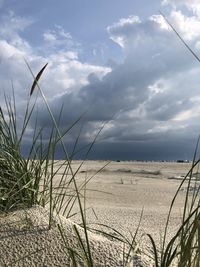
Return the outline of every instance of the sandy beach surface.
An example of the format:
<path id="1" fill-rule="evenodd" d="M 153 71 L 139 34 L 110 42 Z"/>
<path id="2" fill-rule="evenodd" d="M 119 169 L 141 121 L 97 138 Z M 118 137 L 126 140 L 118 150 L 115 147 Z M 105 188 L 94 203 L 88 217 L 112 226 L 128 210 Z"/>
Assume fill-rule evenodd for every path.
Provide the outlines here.
<path id="1" fill-rule="evenodd" d="M 160 238 L 163 233 L 170 204 L 175 193 L 181 181 L 191 167 L 191 163 L 161 162 L 124 162 L 86 161 L 78 171 L 76 179 L 79 186 L 85 181 L 90 180 L 82 192 L 86 197 L 85 206 L 87 222 L 89 227 L 98 229 L 102 228 L 97 224 L 105 224 L 118 230 L 126 236 L 130 238 L 130 232 L 134 234 L 137 228 L 142 211 L 143 212 L 140 229 L 136 239 L 142 248 L 150 246 L 145 233 L 151 234 L 159 246 Z M 30 224 L 27 231 L 27 224 L 23 229 L 22 211 L 17 211 L 7 216 L 0 216 L 0 266 L 70 266 L 69 262 L 60 245 L 62 241 L 57 230 L 48 232 L 48 214 L 37 207 L 26 213 L 31 219 L 32 228 Z M 95 266 L 122 266 L 120 252 L 121 248 L 120 245 L 97 234 L 91 234 L 92 249 L 96 264 Z M 183 189 L 178 196 L 173 209 L 169 226 L 168 239 L 174 234 L 180 223 L 181 210 L 183 209 L 185 193 Z M 70 214 L 77 213 L 75 216 L 71 217 L 70 221 L 61 216 L 67 235 L 73 240 L 71 228 L 72 222 L 77 223 L 81 222 L 77 206 Z M 59 171 L 55 178 L 55 184 L 61 179 L 64 169 L 64 165 Z M 74 172 L 80 167 L 80 161 L 74 161 L 72 165 Z M 147 265 L 138 262 L 129 266 L 152 266 L 151 264 Z M 26 259 L 20 259 L 30 253 L 33 254 Z M 102 261 L 106 259 L 106 263 Z"/>
<path id="2" fill-rule="evenodd" d="M 141 232 L 151 233 L 158 241 L 160 238 L 160 234 L 163 230 L 170 205 L 173 197 L 183 178 L 187 173 L 191 167 L 191 163 L 161 162 L 111 162 L 106 166 L 107 162 L 95 161 L 86 161 L 79 172 L 77 181 L 83 181 L 92 178 L 86 187 L 86 202 L 88 223 L 103 223 L 111 226 L 125 233 L 134 232 L 137 226 L 142 210 L 143 212 L 141 227 Z M 177 225 L 180 221 L 180 216 L 184 201 L 185 193 L 183 189 L 178 196 L 173 209 L 170 224 L 171 230 L 177 229 Z M 81 162 L 76 162 L 73 166 L 75 170 Z M 104 166 L 105 166 L 100 173 L 96 172 Z M 74 216 L 74 220 L 78 219 Z"/>

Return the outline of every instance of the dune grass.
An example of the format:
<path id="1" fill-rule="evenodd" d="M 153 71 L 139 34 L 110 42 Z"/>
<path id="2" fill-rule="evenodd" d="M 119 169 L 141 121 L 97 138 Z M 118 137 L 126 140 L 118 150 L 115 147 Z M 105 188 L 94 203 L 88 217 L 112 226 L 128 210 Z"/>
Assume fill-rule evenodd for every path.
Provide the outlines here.
<path id="1" fill-rule="evenodd" d="M 36 133 L 32 140 L 33 144 L 30 150 L 28 158 L 26 159 L 22 156 L 21 151 L 21 146 L 22 136 L 25 130 L 29 117 L 33 110 L 32 109 L 28 115 L 28 105 L 27 107 L 27 111 L 25 115 L 21 132 L 18 136 L 18 134 L 15 104 L 11 99 L 6 98 L 7 118 L 4 115 L 3 111 L 1 109 L 0 116 L 0 211 L 8 211 L 14 209 L 26 207 L 30 207 L 37 203 L 38 199 L 39 186 L 39 182 L 42 177 L 42 159 L 39 160 L 37 156 L 37 152 L 33 156 L 33 148 L 35 145 L 38 137 Z M 38 147 L 34 148 L 38 151 Z M 33 159 L 30 161 L 31 157 Z"/>
<path id="2" fill-rule="evenodd" d="M 5 96 L 6 110 L 0 110 L 0 212 L 8 212 L 13 210 L 29 208 L 35 205 L 49 206 L 49 228 L 51 228 L 53 213 L 61 213 L 68 218 L 73 212 L 73 207 L 77 201 L 81 217 L 86 243 L 83 245 L 76 227 L 74 229 L 84 253 L 87 265 L 93 267 L 86 225 L 86 220 L 81 200 L 83 197 L 82 191 L 86 190 L 86 186 L 91 178 L 86 180 L 78 186 L 75 176 L 79 171 L 84 162 L 82 161 L 75 171 L 72 167 L 72 162 L 80 136 L 76 139 L 71 153 L 70 154 L 63 140 L 67 134 L 78 122 L 81 118 L 81 116 L 67 129 L 61 132 L 59 128 L 59 121 L 56 120 L 51 110 L 47 100 L 38 82 L 43 72 L 47 66 L 47 64 L 41 69 L 35 77 L 28 63 L 26 63 L 34 79 L 30 92 L 30 97 L 28 100 L 21 128 L 19 127 L 17 119 L 17 113 L 14 94 L 12 99 Z M 26 157 L 23 156 L 21 151 L 23 144 L 23 140 L 26 136 L 26 132 L 33 116 L 36 100 L 31 105 L 31 98 L 35 89 L 39 90 L 52 122 L 52 128 L 48 140 L 44 145 L 43 138 L 43 133 L 45 129 L 41 128 L 38 129 L 36 118 L 35 123 L 34 132 L 32 136 L 32 142 Z M 65 155 L 65 159 L 60 166 L 57 166 L 57 162 L 55 158 L 56 148 L 60 144 Z M 93 141 L 87 147 L 85 158 L 87 157 L 105 124 L 102 124 Z M 58 184 L 54 185 L 54 178 L 62 167 L 64 167 L 64 171 Z M 62 115 L 62 110 L 60 116 Z"/>

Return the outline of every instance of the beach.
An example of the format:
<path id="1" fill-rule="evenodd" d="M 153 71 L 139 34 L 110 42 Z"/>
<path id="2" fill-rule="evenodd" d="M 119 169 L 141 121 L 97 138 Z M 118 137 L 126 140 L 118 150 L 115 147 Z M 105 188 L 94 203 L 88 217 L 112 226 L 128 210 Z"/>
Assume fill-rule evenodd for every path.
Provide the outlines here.
<path id="1" fill-rule="evenodd" d="M 81 189 L 82 196 L 85 196 L 85 201 L 81 197 L 87 223 L 89 228 L 103 229 L 99 224 L 104 224 L 118 231 L 128 238 L 131 237 L 130 233 L 134 234 L 141 218 L 139 230 L 136 238 L 140 248 L 146 250 L 150 249 L 151 246 L 146 234 L 151 234 L 158 245 L 163 234 L 170 205 L 174 195 L 181 181 L 191 167 L 191 163 L 162 162 L 110 161 L 112 162 L 98 161 L 85 161 L 79 170 L 81 161 L 75 161 L 71 163 L 73 171 L 77 173 L 75 177 L 79 187 L 87 181 L 89 182 Z M 62 250 L 62 241 L 58 230 L 48 230 L 48 212 L 43 212 L 41 208 L 34 207 L 26 216 L 30 217 L 31 224 L 24 226 L 23 211 L 16 211 L 10 215 L 0 217 L 0 224 L 1 228 L 0 235 L 0 266 L 10 266 L 6 263 L 13 263 L 17 256 L 19 260 L 11 266 L 70 266 L 65 254 Z M 94 266 L 122 266 L 119 259 L 121 254 L 116 252 L 119 248 L 118 244 L 114 241 L 109 240 L 96 233 L 91 233 L 92 251 L 97 264 Z M 183 209 L 185 194 L 183 189 L 179 194 L 173 208 L 167 237 L 168 239 L 173 236 L 181 222 L 181 212 Z M 70 221 L 61 216 L 61 220 L 67 234 L 73 243 L 70 225 L 81 222 L 79 209 L 76 203 L 69 216 L 76 214 L 70 218 Z M 64 165 L 54 177 L 54 183 L 57 184 L 61 178 L 64 171 Z M 108 256 L 108 265 L 103 265 L 103 259 Z M 29 255 L 28 260 L 22 259 L 25 255 Z M 58 162 L 58 166 L 64 162 Z M 54 219 L 57 223 L 60 219 Z M 110 234 L 114 231 L 110 228 Z M 3 251 L 7 250 L 6 255 Z M 42 251 L 37 252 L 37 249 Z"/>
<path id="2" fill-rule="evenodd" d="M 86 196 L 86 202 L 88 223 L 93 222 L 97 223 L 100 222 L 112 226 L 121 231 L 128 233 L 129 231 L 134 232 L 137 227 L 142 210 L 143 212 L 141 227 L 141 231 L 152 234 L 158 240 L 165 224 L 170 205 L 174 195 L 181 181 L 190 169 L 191 163 L 163 162 L 140 162 L 134 161 L 120 162 L 86 161 L 78 173 L 77 181 L 82 181 L 93 177 L 87 185 Z M 171 225 L 172 230 L 177 229 L 177 226 L 180 221 L 180 215 L 183 208 L 185 196 L 184 190 L 178 196 L 172 212 Z M 74 163 L 74 169 L 77 168 L 80 162 Z M 101 172 L 95 173 L 104 166 Z"/>

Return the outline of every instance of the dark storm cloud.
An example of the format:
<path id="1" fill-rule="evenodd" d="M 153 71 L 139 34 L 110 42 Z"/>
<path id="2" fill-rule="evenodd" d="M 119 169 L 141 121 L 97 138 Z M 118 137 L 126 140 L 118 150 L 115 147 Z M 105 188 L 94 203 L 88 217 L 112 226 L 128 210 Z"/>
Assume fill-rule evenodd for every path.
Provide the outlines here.
<path id="1" fill-rule="evenodd" d="M 51 102 L 51 107 L 56 115 L 63 103 L 63 113 L 61 124 L 63 127 L 73 121 L 86 111 L 87 111 L 82 120 L 85 125 L 82 138 L 88 140 L 88 136 L 94 136 L 101 122 L 111 120 L 103 131 L 101 138 L 105 141 L 124 143 L 141 141 L 145 142 L 154 141 L 155 143 L 160 139 L 178 138 L 177 135 L 178 132 L 181 139 L 185 137 L 180 133 L 185 133 L 186 136 L 191 134 L 188 122 L 184 120 L 184 117 L 174 121 L 177 115 L 194 107 L 194 103 L 190 98 L 197 93 L 197 86 L 194 82 L 192 88 L 190 82 L 191 77 L 187 78 L 187 74 L 192 67 L 194 71 L 190 76 L 196 76 L 195 70 L 198 71 L 197 65 L 189 53 L 185 53 L 185 49 L 181 45 L 169 29 L 162 28 L 160 22 L 161 17 L 158 16 L 141 23 L 139 19 L 131 18 L 125 19 L 114 25 L 108 28 L 112 38 L 121 45 L 125 55 L 124 62 L 113 67 L 114 68 L 100 79 L 95 73 L 88 74 L 88 84 L 54 99 Z M 40 119 L 41 125 L 47 122 L 47 115 L 42 109 Z M 77 130 L 71 132 L 72 137 Z"/>

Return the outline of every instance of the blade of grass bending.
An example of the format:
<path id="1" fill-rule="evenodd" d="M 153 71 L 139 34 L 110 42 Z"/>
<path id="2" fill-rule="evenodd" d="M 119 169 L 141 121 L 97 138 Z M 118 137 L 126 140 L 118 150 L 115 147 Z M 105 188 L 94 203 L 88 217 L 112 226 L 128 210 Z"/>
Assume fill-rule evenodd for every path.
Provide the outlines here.
<path id="1" fill-rule="evenodd" d="M 61 142 L 62 147 L 65 154 L 67 158 L 68 162 L 70 162 L 69 154 L 68 153 L 63 142 L 63 136 L 61 134 L 54 116 L 48 103 L 46 97 L 43 92 L 43 91 L 38 83 L 39 80 L 42 74 L 48 63 L 40 70 L 36 77 L 35 79 L 35 77 L 30 66 L 26 60 L 25 61 L 25 62 L 30 72 L 34 79 L 34 81 L 31 90 L 31 91 L 35 88 L 36 84 L 38 88 L 44 101 L 50 116 L 55 127 L 58 135 Z M 73 169 L 72 171 L 71 165 L 69 165 L 72 176 L 74 176 L 73 173 Z"/>
<path id="2" fill-rule="evenodd" d="M 159 267 L 158 257 L 156 245 L 151 235 L 149 234 L 146 235 L 149 237 L 153 247 L 154 256 L 155 260 L 155 267 Z"/>
<path id="3" fill-rule="evenodd" d="M 33 164 L 32 165 L 31 168 L 35 168 L 35 174 L 34 181 L 33 185 L 34 191 L 32 194 L 32 199 L 31 201 L 33 206 L 36 202 L 38 205 L 39 201 L 39 198 L 38 200 L 40 182 L 42 177 L 42 167 L 41 167 L 43 163 L 42 156 L 43 158 L 43 150 L 42 135 L 42 131 L 41 128 L 36 136 L 35 135 L 36 132 L 35 131 L 33 138 L 34 138 L 33 140 L 32 146 L 29 152 L 34 151 L 34 154 L 32 159 L 31 154 L 28 155 L 27 165 L 28 167 L 29 162 Z M 36 147 L 36 144 L 39 139 L 40 142 L 38 147 Z M 35 139 L 36 137 L 36 140 L 34 140 Z M 36 127 L 35 130 L 36 131 Z M 29 168 L 30 170 L 30 167 Z"/>
<path id="4" fill-rule="evenodd" d="M 73 249 L 71 249 L 67 243 L 65 234 L 64 233 L 63 229 L 61 229 L 61 227 L 59 224 L 57 225 L 63 241 L 66 249 L 68 250 L 70 258 L 72 259 L 73 267 L 78 267 L 75 256 L 75 254 L 78 254 L 74 252 L 76 251 L 73 251 Z M 66 255 L 68 256 L 67 252 Z"/>
<path id="5" fill-rule="evenodd" d="M 80 186 L 78 190 L 80 191 L 81 190 L 87 185 L 87 182 L 88 184 L 90 180 L 103 169 L 111 162 L 106 163 L 103 167 L 102 167 L 93 175 L 89 178 L 88 179 L 86 182 L 86 185 L 84 181 Z M 76 200 L 74 199 L 73 203 L 72 201 L 71 207 L 70 207 L 68 212 L 66 216 L 68 218 L 73 217 L 70 214 L 71 211 Z M 74 197 L 72 197 L 72 199 L 68 201 L 68 203 L 65 208 L 63 212 L 63 214 L 64 216 L 70 204 Z M 84 162 L 84 159 L 83 161 L 79 166 L 75 174 L 79 171 L 82 166 Z"/>
<path id="6" fill-rule="evenodd" d="M 90 177 L 86 180 L 88 181 L 82 183 L 79 188 L 79 191 L 83 189 L 95 175 L 102 171 L 109 163 L 110 165 L 110 161 L 103 166 Z M 70 207 L 68 212 L 66 216 L 68 218 L 72 217 L 74 215 L 70 215 L 70 213 L 73 207 L 76 200 L 74 198 L 74 200 L 71 205 L 71 207 Z M 68 201 L 68 203 L 65 208 L 63 212 L 63 216 L 64 216 L 70 204 L 74 197 L 72 197 L 72 199 Z M 80 169 L 83 163 L 84 163 L 84 159 L 83 161 L 80 165 L 76 172 L 77 173 Z M 106 194 L 110 194 L 112 193 L 102 192 Z M 99 190 L 98 192 L 100 192 Z"/>
<path id="7" fill-rule="evenodd" d="M 134 234 L 134 236 L 132 236 L 132 240 L 131 245 L 128 252 L 127 257 L 127 259 L 126 259 L 128 263 L 128 260 L 131 253 L 131 251 L 135 242 L 136 238 L 137 235 L 141 224 L 144 210 L 144 209 L 143 207 L 140 215 L 140 218 L 138 224 L 138 225 Z"/>
<path id="8" fill-rule="evenodd" d="M 59 213 L 62 208 L 63 203 L 66 193 L 63 193 L 63 189 L 64 190 L 67 188 L 63 186 L 63 182 L 64 184 L 67 176 L 68 176 L 69 167 L 69 163 L 67 160 L 58 168 L 57 172 L 62 166 L 64 166 L 67 161 L 67 166 L 65 168 L 64 172 L 60 181 L 59 184 L 61 190 L 60 191 L 60 198 L 58 194 L 55 200 L 54 199 L 54 204 L 53 209 L 53 211 L 58 204 L 58 202 L 60 203 L 59 206 L 61 207 L 57 208 L 56 209 L 58 213 Z M 73 126 L 79 122 L 83 115 L 83 113 L 73 124 L 62 133 L 62 139 L 66 134 Z M 72 154 L 73 154 L 76 147 L 78 143 L 79 137 L 79 135 L 76 140 L 75 144 L 73 148 Z M 55 139 L 58 139 L 55 142 L 56 145 L 60 140 L 61 139 L 56 137 Z M 59 119 L 60 121 L 62 112 L 60 112 Z M 56 172 L 54 175 L 55 176 Z M 71 157 L 72 159 L 72 156 Z"/>
<path id="9" fill-rule="evenodd" d="M 74 152 L 78 144 L 80 135 L 81 133 L 82 128 L 81 128 L 77 137 L 75 141 L 75 144 L 74 144 L 72 153 L 70 157 L 72 160 Z M 61 210 L 64 204 L 64 200 L 65 198 L 64 193 L 63 196 L 60 202 L 59 208 L 59 212 Z M 63 180 L 66 181 L 66 179 L 64 180 L 64 176 L 65 178 L 64 174 L 63 174 L 60 184 L 64 181 Z M 70 185 L 70 181 L 68 182 L 67 183 L 67 187 L 71 186 Z M 66 206 L 63 212 L 63 217 L 65 213 L 65 211 L 67 207 Z M 63 193 L 63 190 L 61 188 L 61 193 Z M 71 164 L 71 159 L 69 164 L 68 162 L 68 165 Z M 68 173 L 68 169 L 66 169 L 67 171 L 67 175 Z M 74 175 L 76 175 L 75 173 Z"/>
<path id="10" fill-rule="evenodd" d="M 40 77 L 46 67 L 48 63 L 40 70 L 36 77 L 36 79 L 33 73 L 31 68 L 26 60 L 25 61 L 25 62 L 28 68 L 34 79 L 33 85 L 34 85 L 34 88 L 32 86 L 31 90 L 34 89 L 35 88 L 36 84 L 38 88 L 44 101 L 50 116 L 55 127 L 61 142 L 62 147 L 68 160 L 70 161 L 68 152 L 67 151 L 63 142 L 63 139 L 59 129 L 57 123 L 49 105 L 45 95 L 44 95 L 43 91 L 40 86 L 38 82 Z M 70 167 L 71 171 L 71 172 L 73 176 L 73 171 Z"/>
<path id="11" fill-rule="evenodd" d="M 80 185 L 80 189 L 84 188 L 84 186 L 85 186 L 99 173 L 104 169 L 105 169 L 105 167 L 109 165 L 111 162 L 112 161 L 110 161 L 106 163 L 98 170 L 91 176 L 85 181 Z M 105 192 L 105 193 L 109 194 L 106 192 Z M 99 192 L 101 192 L 100 190 Z M 110 194 L 112 194 L 111 192 Z"/>
<path id="12" fill-rule="evenodd" d="M 114 239 L 120 242 L 125 243 L 126 243 L 123 235 L 121 233 L 122 238 L 116 236 L 112 234 L 110 234 L 101 230 L 94 228 L 88 227 L 88 230 L 93 231 L 97 233 L 99 233 L 107 237 L 107 238 Z M 114 231 L 118 232 L 118 231 L 111 227 L 107 227 L 110 228 Z M 129 244 L 130 244 L 130 243 L 128 240 Z"/>
<path id="13" fill-rule="evenodd" d="M 85 157 L 75 172 L 74 175 L 76 175 L 81 168 L 87 158 L 87 157 L 94 145 L 98 137 L 105 126 L 108 122 L 105 122 L 105 124 L 104 122 L 98 131 L 95 137 L 89 147 L 87 152 L 86 153 Z M 72 177 L 69 182 L 69 184 L 72 182 L 73 178 L 74 177 Z"/>
<path id="14" fill-rule="evenodd" d="M 194 167 L 192 170 L 190 174 L 187 186 L 186 194 L 185 199 L 183 214 L 182 219 L 182 223 L 184 223 L 186 216 L 187 209 L 188 203 L 189 194 L 191 183 L 191 181 Z M 197 142 L 195 149 L 195 150 L 192 163 L 192 167 L 194 166 L 196 159 L 198 149 L 199 145 L 200 136 L 199 135 Z M 185 230 L 187 230 L 189 222 L 188 223 L 182 230 L 181 235 L 181 240 L 184 240 L 183 237 Z M 196 203 L 192 202 L 191 203 L 190 208 L 188 212 L 190 214 L 192 212 L 194 204 Z M 181 243 L 182 248 L 181 251 L 185 251 L 185 243 Z M 195 196 L 195 191 L 193 191 L 193 200 Z M 186 226 L 186 229 L 185 228 Z M 182 254 L 181 255 L 182 257 Z"/>
<path id="15" fill-rule="evenodd" d="M 105 122 L 100 128 L 93 141 L 90 145 L 84 159 L 80 164 L 76 171 L 75 170 L 74 176 L 76 175 L 84 163 L 93 146 L 97 138 L 105 126 L 106 124 Z M 70 210 L 67 215 L 67 217 L 69 216 L 70 218 L 70 212 L 74 204 L 73 204 L 70 209 Z M 69 206 L 66 206 L 63 212 L 63 216 L 64 215 L 68 207 Z M 73 180 L 73 175 L 69 182 L 69 186 Z M 71 201 L 69 201 L 68 203 L 69 205 Z M 76 201 L 72 202 L 75 203 L 75 202 Z M 83 211 L 82 209 L 81 213 Z"/>
<path id="16" fill-rule="evenodd" d="M 89 229 L 102 234 L 105 236 L 106 236 L 119 241 L 127 244 L 130 246 L 131 246 L 131 243 L 126 236 L 125 236 L 117 230 L 114 228 L 110 226 L 104 224 L 98 223 L 93 223 L 90 225 L 95 225 L 103 227 L 109 230 L 111 230 L 116 234 L 120 237 L 118 237 L 115 235 L 110 234 L 102 230 L 97 229 L 89 227 L 87 228 Z"/>
<path id="17" fill-rule="evenodd" d="M 35 78 L 33 73 L 27 61 L 25 59 L 25 62 L 33 77 L 36 84 L 41 94 L 47 108 L 53 123 L 55 127 L 61 142 L 62 147 L 67 159 L 69 163 L 70 173 L 71 171 L 72 176 L 72 180 L 74 184 L 76 192 L 77 192 L 77 197 L 80 209 L 81 215 L 82 220 L 84 224 L 85 225 L 84 220 L 84 216 L 81 201 L 79 197 L 79 194 L 73 171 L 71 166 L 70 161 L 69 155 L 63 142 L 60 131 L 57 124 L 52 112 L 45 96 L 39 84 L 38 85 L 38 81 L 41 75 L 40 75 L 38 79 Z M 84 228 L 84 229 L 87 246 L 89 257 L 91 260 L 92 263 L 92 260 L 89 243 L 86 226 Z M 41 71 L 45 69 L 44 68 L 48 64 L 46 64 L 38 74 L 41 73 L 42 75 Z"/>
<path id="18" fill-rule="evenodd" d="M 168 253 L 166 260 L 166 263 L 164 263 L 165 265 L 163 266 L 170 266 L 172 262 L 175 258 L 177 255 L 177 248 L 178 250 L 177 245 L 174 249 L 173 253 L 171 253 L 172 249 L 172 247 L 171 247 L 169 252 Z"/>
<path id="19" fill-rule="evenodd" d="M 14 90 L 13 81 L 12 84 L 12 94 L 13 106 L 12 104 L 13 108 L 12 117 L 13 126 L 14 130 L 13 128 L 14 134 L 14 136 L 17 137 L 17 133 L 16 122 L 16 114 L 17 114 L 16 110 L 16 106 L 15 97 Z"/>
<path id="20" fill-rule="evenodd" d="M 188 238 L 186 234 L 186 239 L 183 249 L 184 247 L 184 253 L 183 253 L 181 254 L 183 260 L 182 261 L 183 263 L 187 263 L 188 261 L 189 266 L 191 266 L 192 254 L 193 252 L 191 248 L 193 247 L 193 244 L 196 232 L 198 235 L 197 231 L 197 229 L 198 231 L 197 226 L 195 218 L 194 217 L 194 222 L 192 222 L 192 224 L 190 228 L 192 229 L 190 230 L 189 228 L 188 233 L 189 231 Z M 182 255 L 183 254 L 183 257 Z"/>
<path id="21" fill-rule="evenodd" d="M 85 246 L 82 239 L 76 226 L 77 225 L 73 225 L 74 230 L 76 235 L 81 248 L 82 248 L 82 250 L 84 253 L 87 264 L 87 267 L 91 267 L 93 266 L 93 262 L 92 258 L 88 255 L 87 250 L 86 251 Z"/>
<path id="22" fill-rule="evenodd" d="M 61 213 L 60 212 L 62 208 L 62 204 L 64 200 L 66 192 L 66 190 L 64 189 L 68 188 L 68 186 L 64 187 L 66 186 L 63 186 L 63 184 L 65 185 L 65 181 L 67 176 L 68 176 L 69 168 L 68 164 L 66 164 L 66 167 L 65 164 L 67 161 L 64 161 L 62 165 L 61 163 L 61 167 L 63 166 L 65 166 L 65 167 L 64 171 L 63 171 L 61 179 L 60 179 L 58 187 L 60 196 L 58 195 L 55 199 L 54 203 L 54 207 L 53 209 L 57 208 L 57 213 Z M 59 170 L 60 166 L 58 169 Z"/>
<path id="23" fill-rule="evenodd" d="M 37 158 L 38 153 L 37 152 L 36 145 L 40 136 L 41 136 L 42 132 L 44 128 L 42 126 L 37 132 L 37 119 L 35 124 L 32 138 L 31 147 L 29 151 L 29 153 L 27 157 L 27 167 L 30 162 L 31 164 L 31 160 L 34 159 L 36 160 Z M 34 154 L 32 157 L 33 152 Z"/>
<path id="24" fill-rule="evenodd" d="M 185 220 L 186 210 L 188 201 L 189 191 L 191 183 L 192 175 L 193 172 L 192 173 L 191 171 L 189 178 L 187 189 L 185 201 L 184 210 L 183 217 L 183 221 Z M 199 145 L 200 137 L 199 135 L 195 149 L 194 155 L 193 157 L 192 166 L 194 166 L 196 159 Z M 193 169 L 192 167 L 192 171 L 193 171 L 194 167 Z M 191 208 L 192 210 L 192 207 Z"/>
<path id="25" fill-rule="evenodd" d="M 6 128 L 8 136 L 11 138 L 10 142 L 14 141 L 13 140 L 13 133 L 11 125 L 12 125 L 12 118 L 11 120 L 12 116 L 11 113 L 12 111 L 10 109 L 10 103 L 9 105 L 10 100 L 7 96 L 6 98 L 6 95 L 4 95 L 6 107 L 9 119 L 7 124 L 6 122 L 6 126 L 7 126 Z"/>
<path id="26" fill-rule="evenodd" d="M 52 197 L 53 189 L 53 179 L 54 175 L 53 175 L 54 159 L 55 147 L 52 143 L 53 134 L 54 130 L 54 128 L 52 128 L 52 132 L 51 133 L 49 142 L 48 155 L 51 155 L 51 160 L 52 160 L 51 164 L 51 168 L 50 173 L 51 171 L 50 180 L 50 189 L 49 193 L 50 199 L 50 204 L 49 221 L 49 229 L 51 229 L 52 218 L 53 216 L 53 211 L 52 207 L 53 203 L 53 195 Z M 49 161 L 49 158 L 48 159 Z"/>
<path id="27" fill-rule="evenodd" d="M 197 222 L 198 232 L 198 248 L 197 263 L 198 265 L 195 267 L 200 267 L 200 216 L 199 214 Z"/>
<path id="28" fill-rule="evenodd" d="M 175 241 L 179 236 L 179 235 L 182 231 L 182 230 L 189 221 L 198 210 L 200 207 L 199 205 L 198 205 L 193 212 L 189 215 L 185 221 L 180 227 L 177 232 L 174 236 L 170 241 L 167 246 L 163 255 L 163 258 L 161 258 L 161 262 L 164 263 L 166 258 L 168 257 L 168 253 L 170 249 L 173 245 Z"/>
<path id="29" fill-rule="evenodd" d="M 33 111 L 35 107 L 36 103 L 36 98 L 35 100 L 30 110 L 29 111 L 30 102 L 30 98 L 29 98 L 26 106 L 25 113 L 23 121 L 22 129 L 19 137 L 18 143 L 20 144 L 23 136 L 24 136 L 25 131 L 27 128 L 27 126 L 33 113 Z"/>
<path id="30" fill-rule="evenodd" d="M 66 182 L 66 178 L 68 175 L 69 167 L 69 163 L 70 165 L 71 164 L 71 160 L 70 163 L 68 162 L 67 166 L 66 166 L 64 171 L 62 175 L 62 177 L 59 183 L 59 185 L 61 189 L 60 191 L 61 197 L 58 196 L 54 203 L 54 207 L 58 205 L 58 201 L 59 203 L 59 207 L 57 208 L 57 212 L 59 213 L 63 207 L 64 203 L 64 200 L 66 195 L 67 194 L 62 191 L 66 191 L 66 188 L 69 188 L 70 184 L 70 181 Z M 78 143 L 79 138 L 79 134 L 77 138 L 76 137 L 75 145 L 74 145 L 71 157 L 72 159 L 73 151 L 75 150 Z M 68 205 L 67 204 L 63 212 L 63 217 L 65 213 L 65 211 L 68 207 Z M 76 192 L 72 198 L 73 198 L 75 197 L 76 200 L 76 193 L 77 194 Z M 69 204 L 71 202 L 69 198 L 68 203 Z M 73 177 L 72 178 L 73 180 Z"/>
<path id="31" fill-rule="evenodd" d="M 93 213 L 97 221 L 98 219 L 98 218 L 93 207 L 89 207 L 85 209 L 88 211 L 88 210 L 92 210 Z M 78 214 L 80 214 L 79 210 L 78 212 L 74 212 L 74 213 L 70 215 L 71 216 L 67 218 L 72 218 L 74 216 Z M 79 225 L 82 227 L 82 226 L 80 223 Z M 90 228 L 88 227 L 87 227 L 88 229 Z M 84 197 L 84 196 L 83 195 L 83 197 Z"/>
<path id="32" fill-rule="evenodd" d="M 77 124 L 83 117 L 86 113 L 87 112 L 83 112 L 78 118 L 78 119 L 75 120 L 62 134 L 60 138 L 59 136 L 56 142 L 58 143 L 61 139 L 62 138 Z"/>

